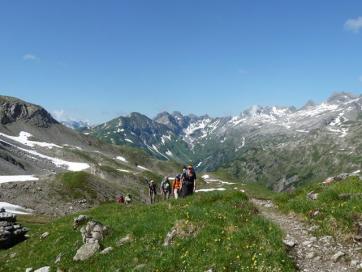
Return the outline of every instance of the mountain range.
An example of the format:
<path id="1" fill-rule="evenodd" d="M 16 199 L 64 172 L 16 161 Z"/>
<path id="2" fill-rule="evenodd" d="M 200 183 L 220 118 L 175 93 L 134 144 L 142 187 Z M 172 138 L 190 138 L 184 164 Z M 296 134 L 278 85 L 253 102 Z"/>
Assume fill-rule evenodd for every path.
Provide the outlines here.
<path id="1" fill-rule="evenodd" d="M 233 117 L 219 117 L 184 115 L 178 112 L 162 112 L 152 119 L 140 113 L 132 113 L 93 127 L 87 126 L 78 126 L 74 129 L 69 128 L 56 120 L 43 107 L 11 97 L 0 96 L 0 185 L 1 191 L 0 196 L 2 203 L 16 204 L 38 212 L 53 215 L 61 215 L 85 208 L 84 203 L 90 208 L 100 202 L 113 199 L 118 194 L 132 193 L 138 201 L 147 201 L 147 187 L 144 179 L 160 180 L 165 175 L 175 176 L 180 170 L 182 164 L 193 163 L 198 172 L 213 172 L 214 175 L 233 182 L 247 182 L 260 183 L 278 191 L 292 190 L 302 184 L 343 173 L 358 172 L 362 167 L 362 96 L 345 93 L 333 94 L 326 102 L 318 104 L 310 102 L 298 109 L 294 107 L 254 106 Z"/>
<path id="2" fill-rule="evenodd" d="M 233 178 L 244 181 L 265 183 L 277 190 L 283 190 L 290 189 L 300 183 L 307 182 L 343 171 L 354 171 L 361 168 L 361 143 L 360 136 L 362 125 L 362 96 L 345 93 L 335 93 L 326 101 L 319 104 L 309 101 L 302 108 L 269 106 L 254 106 L 233 117 L 218 117 L 187 115 L 183 115 L 179 112 L 162 112 L 152 119 L 139 113 L 132 113 L 128 116 L 116 118 L 110 121 L 88 129 L 85 133 L 95 136 L 103 141 L 119 145 L 127 145 L 141 148 L 159 159 L 186 162 L 192 161 L 199 171 L 217 171 Z"/>

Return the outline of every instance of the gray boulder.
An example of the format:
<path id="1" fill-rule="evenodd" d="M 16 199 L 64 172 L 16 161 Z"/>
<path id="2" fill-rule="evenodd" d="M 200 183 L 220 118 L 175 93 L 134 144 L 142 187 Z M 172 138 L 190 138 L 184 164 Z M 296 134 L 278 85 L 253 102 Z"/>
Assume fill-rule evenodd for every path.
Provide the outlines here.
<path id="1" fill-rule="evenodd" d="M 91 243 L 95 241 L 101 242 L 103 239 L 107 231 L 107 227 L 105 227 L 102 223 L 92 220 L 93 221 L 89 221 L 86 226 L 82 227 L 80 231 L 82 236 L 83 242 L 86 243 Z"/>
<path id="2" fill-rule="evenodd" d="M 23 227 L 19 224 L 16 223 L 16 217 L 14 214 L 6 212 L 3 209 L 1 213 L 0 211 L 0 249 L 3 249 L 8 248 L 24 240 L 25 240 L 25 235 L 27 234 L 28 230 L 27 228 Z"/>
<path id="3" fill-rule="evenodd" d="M 84 261 L 90 258 L 100 250 L 100 244 L 97 242 L 99 241 L 96 241 L 92 243 L 87 243 L 85 244 L 77 250 L 76 254 L 73 259 L 75 261 Z"/>

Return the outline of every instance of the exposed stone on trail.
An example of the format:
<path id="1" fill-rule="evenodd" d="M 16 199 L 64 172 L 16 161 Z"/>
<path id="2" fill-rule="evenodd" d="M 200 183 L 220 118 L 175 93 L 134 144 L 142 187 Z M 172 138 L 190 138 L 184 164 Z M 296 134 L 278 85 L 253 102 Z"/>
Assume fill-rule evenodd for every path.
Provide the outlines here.
<path id="1" fill-rule="evenodd" d="M 287 246 L 291 248 L 295 246 L 296 246 L 297 243 L 291 236 L 287 235 L 287 236 L 283 241 L 283 243 Z"/>
<path id="2" fill-rule="evenodd" d="M 308 259 L 312 259 L 316 257 L 316 253 L 315 252 L 311 252 L 307 254 L 306 257 Z"/>
<path id="3" fill-rule="evenodd" d="M 169 246 L 173 242 L 175 238 L 187 238 L 193 236 L 195 236 L 197 232 L 197 229 L 195 225 L 194 225 L 190 222 L 186 220 L 180 220 L 176 222 L 174 226 L 168 234 L 167 234 L 163 244 L 165 247 Z"/>
<path id="4" fill-rule="evenodd" d="M 321 272 L 326 272 L 357 271 L 362 268 L 362 246 L 358 243 L 344 244 L 330 236 L 316 237 L 312 234 L 320 227 L 316 226 L 310 226 L 303 222 L 301 222 L 299 218 L 293 215 L 286 215 L 273 208 L 268 208 L 268 201 L 253 199 L 252 201 L 259 209 L 262 215 L 278 225 L 285 232 L 286 236 L 283 243 L 287 245 L 291 255 L 295 262 L 298 269 L 305 272 L 312 272 L 316 271 Z"/>
<path id="5" fill-rule="evenodd" d="M 361 243 L 362 243 L 362 222 L 357 222 L 356 225 L 356 235 L 353 237 L 354 241 Z"/>
<path id="6" fill-rule="evenodd" d="M 0 249 L 8 248 L 12 246 L 21 241 L 25 240 L 28 229 L 16 223 L 16 215 L 7 212 L 3 209 L 1 209 L 0 214 Z"/>
<path id="7" fill-rule="evenodd" d="M 344 252 L 340 251 L 338 252 L 334 255 L 333 255 L 331 259 L 332 261 L 336 262 L 342 257 L 346 255 Z"/>

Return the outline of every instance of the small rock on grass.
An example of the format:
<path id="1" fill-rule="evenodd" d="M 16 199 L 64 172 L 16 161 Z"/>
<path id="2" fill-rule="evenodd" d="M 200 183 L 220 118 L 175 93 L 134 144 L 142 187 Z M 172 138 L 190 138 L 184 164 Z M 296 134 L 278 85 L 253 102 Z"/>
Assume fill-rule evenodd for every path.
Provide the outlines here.
<path id="1" fill-rule="evenodd" d="M 78 250 L 76 254 L 73 259 L 75 261 L 84 261 L 90 258 L 97 252 L 100 250 L 100 246 L 97 240 L 93 243 L 84 244 L 82 247 L 81 246 Z"/>
<path id="2" fill-rule="evenodd" d="M 40 268 L 34 271 L 35 272 L 50 272 L 50 267 L 49 266 L 45 266 L 45 267 Z"/>
<path id="3" fill-rule="evenodd" d="M 58 264 L 60 262 L 63 255 L 61 252 L 57 257 L 55 261 L 55 264 Z"/>
<path id="4" fill-rule="evenodd" d="M 118 243 L 118 246 L 122 246 L 126 244 L 131 243 L 133 240 L 133 238 L 131 234 L 128 234 L 128 235 L 120 239 Z"/>
<path id="5" fill-rule="evenodd" d="M 146 264 L 140 264 L 136 266 L 133 270 L 134 271 L 142 271 L 146 268 Z"/>
<path id="6" fill-rule="evenodd" d="M 46 233 L 43 233 L 40 237 L 41 240 L 45 239 L 51 234 L 48 232 L 44 232 Z"/>
<path id="7" fill-rule="evenodd" d="M 112 250 L 113 252 L 113 248 L 111 247 L 107 247 L 109 248 L 106 248 L 100 252 L 100 254 L 105 255 L 109 254 Z"/>

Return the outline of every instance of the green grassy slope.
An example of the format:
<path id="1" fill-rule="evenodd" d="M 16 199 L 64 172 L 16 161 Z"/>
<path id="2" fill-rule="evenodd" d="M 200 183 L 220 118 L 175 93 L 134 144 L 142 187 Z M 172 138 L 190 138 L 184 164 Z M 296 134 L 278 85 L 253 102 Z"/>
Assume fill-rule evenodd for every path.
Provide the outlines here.
<path id="1" fill-rule="evenodd" d="M 320 226 L 319 230 L 320 234 L 327 234 L 337 236 L 348 239 L 355 233 L 356 223 L 362 219 L 362 181 L 355 177 L 351 177 L 346 180 L 335 183 L 327 186 L 320 183 L 316 183 L 305 186 L 292 193 L 275 194 L 274 199 L 282 211 L 288 212 L 292 211 L 303 215 L 305 219 Z M 311 200 L 307 198 L 307 194 L 312 191 L 319 194 L 318 200 Z M 314 211 L 319 213 L 313 216 Z"/>
<path id="2" fill-rule="evenodd" d="M 198 194 L 187 199 L 159 203 L 153 206 L 140 205 L 122 206 L 115 204 L 104 204 L 85 213 L 110 227 L 111 231 L 103 243 L 104 247 L 114 246 L 114 251 L 107 255 L 98 254 L 86 262 L 73 262 L 72 258 L 82 243 L 80 233 L 72 229 L 72 217 L 66 217 L 46 224 L 33 223 L 31 218 L 22 218 L 23 223 L 31 228 L 31 238 L 7 251 L 0 251 L 0 271 L 24 271 L 28 267 L 38 268 L 49 264 L 53 269 L 60 268 L 67 271 L 131 271 L 140 264 L 145 265 L 142 271 L 205 271 L 211 268 L 215 271 L 294 271 L 294 267 L 286 252 L 282 243 L 282 232 L 272 224 L 257 215 L 257 210 L 249 203 L 245 194 L 236 191 L 232 192 Z M 175 241 L 169 248 L 162 245 L 165 237 L 177 220 L 182 219 L 192 223 L 197 229 L 197 236 Z M 116 241 L 130 233 L 135 238 L 131 244 L 118 247 Z M 40 240 L 40 235 L 47 230 L 51 233 L 47 239 Z M 55 265 L 54 261 L 60 253 L 64 254 L 59 264 Z M 16 258 L 8 258 L 12 253 L 16 253 Z"/>

